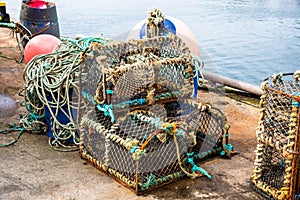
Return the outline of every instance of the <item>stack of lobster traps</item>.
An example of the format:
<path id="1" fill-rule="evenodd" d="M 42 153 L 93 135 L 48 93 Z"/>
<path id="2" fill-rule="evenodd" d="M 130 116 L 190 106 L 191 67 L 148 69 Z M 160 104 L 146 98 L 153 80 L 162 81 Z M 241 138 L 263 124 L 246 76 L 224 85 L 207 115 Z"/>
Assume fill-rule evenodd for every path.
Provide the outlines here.
<path id="1" fill-rule="evenodd" d="M 91 162 L 98 168 L 138 194 L 146 192 L 179 179 L 186 176 L 193 178 L 203 176 L 211 177 L 207 171 L 200 167 L 196 163 L 214 155 L 231 155 L 232 147 L 228 142 L 228 132 L 229 126 L 223 113 L 219 110 L 208 104 L 201 102 L 192 96 L 197 96 L 198 70 L 195 60 L 191 55 L 189 49 L 179 37 L 171 34 L 170 36 L 150 38 L 125 42 L 110 42 L 104 45 L 96 44 L 89 48 L 80 69 L 80 79 L 79 83 L 82 105 L 78 114 L 81 144 L 80 148 L 81 156 Z"/>

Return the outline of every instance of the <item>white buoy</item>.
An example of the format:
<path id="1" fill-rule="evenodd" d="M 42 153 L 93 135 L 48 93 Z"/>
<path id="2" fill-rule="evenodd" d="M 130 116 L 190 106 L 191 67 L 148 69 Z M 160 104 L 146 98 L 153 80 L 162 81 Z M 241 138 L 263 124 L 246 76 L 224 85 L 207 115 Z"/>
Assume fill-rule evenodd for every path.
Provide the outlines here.
<path id="1" fill-rule="evenodd" d="M 198 56 L 200 56 L 200 48 L 197 40 L 194 34 L 190 28 L 180 20 L 170 16 L 165 16 L 165 19 L 170 21 L 174 24 L 176 31 L 176 35 L 180 37 L 190 49 L 192 53 Z M 134 39 L 142 39 L 141 36 L 141 31 L 147 20 L 148 19 L 143 19 L 135 25 L 131 32 L 128 34 L 127 39 L 127 40 Z"/>

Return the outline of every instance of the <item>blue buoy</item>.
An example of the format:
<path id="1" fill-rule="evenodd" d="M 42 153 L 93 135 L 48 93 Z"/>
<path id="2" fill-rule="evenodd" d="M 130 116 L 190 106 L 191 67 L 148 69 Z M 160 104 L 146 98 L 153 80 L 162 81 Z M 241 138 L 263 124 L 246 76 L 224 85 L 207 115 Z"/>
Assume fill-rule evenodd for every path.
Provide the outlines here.
<path id="1" fill-rule="evenodd" d="M 161 23 L 161 27 L 162 26 L 160 30 L 159 36 L 164 36 L 168 35 L 169 32 L 174 33 L 172 34 L 176 35 L 176 28 L 173 22 L 168 19 L 164 19 L 163 23 Z M 140 31 L 140 39 L 144 38 L 146 34 L 146 29 L 145 31 L 146 23 L 144 23 L 141 28 Z"/>

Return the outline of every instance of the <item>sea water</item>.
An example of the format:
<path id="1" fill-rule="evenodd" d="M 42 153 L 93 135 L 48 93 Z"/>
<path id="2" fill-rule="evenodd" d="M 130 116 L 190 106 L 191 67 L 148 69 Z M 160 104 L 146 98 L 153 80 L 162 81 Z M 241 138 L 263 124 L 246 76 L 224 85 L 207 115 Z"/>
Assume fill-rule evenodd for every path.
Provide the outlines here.
<path id="1" fill-rule="evenodd" d="M 300 0 L 184 0 L 176 0 L 172 1 L 166 0 L 153 0 L 149 1 L 143 0 L 106 0 L 53 0 L 57 7 L 60 29 L 62 36 L 74 37 L 79 34 L 96 37 L 101 36 L 111 38 L 125 39 L 129 31 L 141 20 L 145 19 L 150 9 L 154 7 L 160 9 L 166 15 L 174 17 L 182 21 L 192 30 L 196 37 L 201 50 L 201 57 L 206 63 L 205 69 L 212 72 L 235 79 L 251 83 L 259 86 L 264 78 L 279 72 L 293 72 L 300 69 Z M 6 0 L 7 7 L 7 11 L 13 18 L 18 19 L 21 5 L 21 1 L 10 0 Z"/>

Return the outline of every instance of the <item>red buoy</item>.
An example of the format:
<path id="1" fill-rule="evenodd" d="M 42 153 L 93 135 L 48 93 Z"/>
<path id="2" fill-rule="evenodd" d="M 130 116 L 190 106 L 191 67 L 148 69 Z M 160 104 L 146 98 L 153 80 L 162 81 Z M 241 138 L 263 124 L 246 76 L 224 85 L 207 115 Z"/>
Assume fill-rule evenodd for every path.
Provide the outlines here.
<path id="1" fill-rule="evenodd" d="M 28 6 L 32 8 L 39 9 L 47 9 L 48 5 L 47 7 L 47 3 L 46 1 L 38 0 L 31 0 L 30 2 L 26 3 L 27 5 Z"/>
<path id="2" fill-rule="evenodd" d="M 48 34 L 42 34 L 34 37 L 26 44 L 24 52 L 24 58 L 26 63 L 27 63 L 34 57 L 38 55 L 51 53 L 60 42 L 60 40 L 56 37 L 52 35 Z"/>

